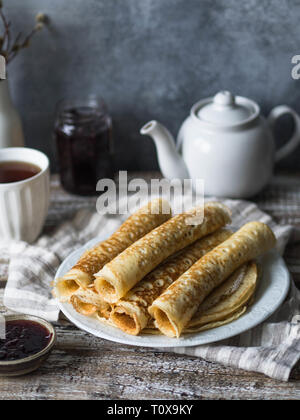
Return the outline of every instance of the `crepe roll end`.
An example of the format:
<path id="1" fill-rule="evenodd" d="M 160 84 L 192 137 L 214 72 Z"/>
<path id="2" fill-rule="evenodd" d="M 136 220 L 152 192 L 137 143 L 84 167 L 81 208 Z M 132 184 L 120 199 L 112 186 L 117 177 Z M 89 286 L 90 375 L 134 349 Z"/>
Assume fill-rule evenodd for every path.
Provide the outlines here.
<path id="1" fill-rule="evenodd" d="M 73 269 L 67 274 L 61 278 L 58 279 L 55 285 L 54 290 L 54 296 L 63 301 L 68 299 L 81 288 L 87 288 L 91 281 L 89 276 L 85 273 L 77 269 Z"/>
<path id="2" fill-rule="evenodd" d="M 133 335 L 137 335 L 141 332 L 141 328 L 135 315 L 127 312 L 126 309 L 118 307 L 113 310 L 110 317 L 111 321 L 120 329 L 128 334 Z"/>
<path id="3" fill-rule="evenodd" d="M 114 308 L 111 314 L 110 319 L 116 326 L 125 332 L 131 335 L 138 335 L 147 325 L 149 316 L 146 316 L 142 309 L 138 306 L 131 302 L 121 301 Z"/>
<path id="4" fill-rule="evenodd" d="M 98 294 L 100 294 L 103 299 L 107 302 L 112 303 L 116 303 L 119 299 L 116 288 L 112 281 L 109 280 L 103 277 L 97 277 L 95 282 L 94 285 L 96 290 Z"/>
<path id="5" fill-rule="evenodd" d="M 75 293 L 77 292 L 80 287 L 76 282 L 75 280 L 71 279 L 66 279 L 62 278 L 57 280 L 57 282 L 54 289 L 54 296 L 61 300 L 66 300 Z"/>
<path id="6" fill-rule="evenodd" d="M 103 308 L 97 308 L 96 314 L 99 319 L 102 320 L 103 318 L 107 320 L 109 320 L 111 315 L 112 307 L 109 305 L 105 306 L 101 307 Z"/>
<path id="7" fill-rule="evenodd" d="M 89 303 L 86 303 L 81 300 L 79 296 L 75 295 L 74 295 L 72 296 L 71 297 L 70 302 L 76 311 L 81 314 L 85 316 L 90 316 L 96 313 L 98 308 L 94 305 Z"/>
<path id="8" fill-rule="evenodd" d="M 176 325 L 162 309 L 156 306 L 153 306 L 149 308 L 150 315 L 151 314 L 155 320 L 155 323 L 158 329 L 165 335 L 171 338 L 179 338 L 180 334 Z"/>

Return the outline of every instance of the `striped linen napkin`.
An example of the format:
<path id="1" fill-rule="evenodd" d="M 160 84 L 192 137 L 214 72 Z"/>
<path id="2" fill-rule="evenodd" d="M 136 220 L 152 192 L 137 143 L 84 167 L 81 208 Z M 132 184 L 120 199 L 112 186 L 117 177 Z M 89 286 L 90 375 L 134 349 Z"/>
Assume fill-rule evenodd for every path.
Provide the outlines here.
<path id="1" fill-rule="evenodd" d="M 4 296 L 4 303 L 6 307 L 14 311 L 39 316 L 55 322 L 58 318 L 59 311 L 50 292 L 50 285 L 61 262 L 73 251 L 98 235 L 115 230 L 127 216 L 118 216 L 100 215 L 85 209 L 79 211 L 74 219 L 63 224 L 51 235 L 42 237 L 33 245 L 29 245 L 23 242 L 4 243 L 0 241 L 0 272 L 9 274 Z M 234 367 L 263 373 L 275 379 L 287 381 L 292 368 L 300 358 L 300 293 L 293 282 L 289 294 L 285 302 L 274 315 L 262 324 L 251 330 L 233 338 L 214 344 L 204 346 L 162 349 L 166 351 L 204 358 L 209 361 L 222 363 Z M 282 254 L 293 230 L 292 226 L 276 224 L 269 215 L 263 212 L 253 203 L 239 200 L 222 200 L 232 211 L 232 226 L 237 228 L 249 221 L 257 220 L 267 223 L 274 231 L 278 240 L 278 250 Z M 293 238 L 297 237 L 294 232 Z"/>

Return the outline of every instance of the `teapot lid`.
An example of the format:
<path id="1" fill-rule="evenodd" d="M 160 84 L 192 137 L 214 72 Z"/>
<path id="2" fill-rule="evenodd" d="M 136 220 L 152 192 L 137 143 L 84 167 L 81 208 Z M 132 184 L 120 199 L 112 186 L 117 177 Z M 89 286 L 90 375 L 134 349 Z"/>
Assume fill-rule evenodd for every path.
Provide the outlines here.
<path id="1" fill-rule="evenodd" d="M 210 98 L 197 104 L 196 114 L 197 118 L 204 122 L 211 123 L 215 125 L 225 127 L 242 124 L 248 121 L 259 114 L 259 106 L 252 101 L 246 98 L 235 96 L 230 91 L 221 91 L 212 98 Z"/>

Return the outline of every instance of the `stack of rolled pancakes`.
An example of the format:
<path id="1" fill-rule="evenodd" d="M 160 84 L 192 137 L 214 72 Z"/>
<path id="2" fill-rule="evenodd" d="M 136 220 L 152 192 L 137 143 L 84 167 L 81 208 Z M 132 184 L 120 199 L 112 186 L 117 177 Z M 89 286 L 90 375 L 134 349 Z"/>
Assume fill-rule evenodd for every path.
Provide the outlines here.
<path id="1" fill-rule="evenodd" d="M 235 233 L 223 228 L 231 222 L 230 211 L 225 205 L 215 202 L 206 203 L 204 208 L 197 207 L 187 212 L 172 217 L 170 206 L 166 200 L 157 199 L 150 202 L 128 218 L 118 230 L 110 237 L 84 253 L 76 265 L 64 276 L 56 281 L 54 289 L 55 296 L 62 301 L 71 303 L 77 312 L 85 316 L 95 317 L 100 321 L 109 323 L 129 334 L 163 334 L 170 337 L 179 337 L 185 333 L 197 332 L 217 327 L 229 323 L 243 315 L 253 300 L 258 280 L 258 270 L 255 259 L 275 246 L 276 240 L 272 230 L 266 225 L 260 222 L 249 222 Z M 200 224 L 199 214 L 204 214 Z"/>

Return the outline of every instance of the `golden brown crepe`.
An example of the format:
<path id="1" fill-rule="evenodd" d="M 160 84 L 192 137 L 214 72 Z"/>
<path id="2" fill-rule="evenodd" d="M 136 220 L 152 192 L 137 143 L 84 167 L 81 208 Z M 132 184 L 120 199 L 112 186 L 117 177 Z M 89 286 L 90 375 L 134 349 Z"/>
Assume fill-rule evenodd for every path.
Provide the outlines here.
<path id="1" fill-rule="evenodd" d="M 93 286 L 90 286 L 86 289 L 79 288 L 70 298 L 70 302 L 75 310 L 79 313 L 85 316 L 90 316 L 97 313 L 101 314 L 102 317 L 107 318 L 110 316 L 111 309 L 111 305 L 104 301 L 101 297 L 95 290 Z"/>
<path id="2" fill-rule="evenodd" d="M 243 315 L 244 315 L 247 310 L 247 304 L 240 309 L 235 312 L 229 317 L 219 321 L 215 321 L 210 323 L 195 327 L 187 327 L 184 331 L 184 333 L 198 333 L 204 331 L 210 330 L 221 326 L 226 325 L 238 319 Z"/>
<path id="3" fill-rule="evenodd" d="M 246 311 L 247 309 L 247 305 L 241 308 L 241 309 L 234 313 L 228 318 L 225 319 L 221 321 L 212 322 L 198 327 L 188 327 L 184 329 L 183 333 L 187 334 L 192 333 L 197 333 L 209 330 L 220 327 L 221 326 L 226 325 L 236 320 L 242 316 Z M 158 329 L 150 328 L 146 328 L 144 331 L 145 334 L 154 335 L 162 335 L 161 331 Z"/>
<path id="4" fill-rule="evenodd" d="M 155 199 L 139 210 L 127 219 L 116 231 L 110 238 L 98 244 L 94 247 L 83 254 L 76 265 L 65 275 L 56 281 L 54 290 L 54 294 L 58 299 L 67 301 L 79 288 L 87 288 L 94 280 L 94 273 L 98 272 L 102 267 L 136 241 L 155 228 L 170 219 L 171 215 L 171 210 L 169 204 L 166 200 L 159 199 Z"/>
<path id="5" fill-rule="evenodd" d="M 200 306 L 188 325 L 183 331 L 183 333 L 192 333 L 204 331 L 227 324 L 241 317 L 252 303 L 256 288 L 258 279 L 258 272 L 256 263 L 251 262 L 245 264 L 237 270 L 220 286 L 208 296 Z M 152 318 L 143 332 L 147 334 L 158 335 L 162 334 L 160 330 L 155 327 L 155 323 Z"/>
<path id="6" fill-rule="evenodd" d="M 197 241 L 170 258 L 163 263 L 156 269 L 150 273 L 141 281 L 122 299 L 115 305 L 110 318 L 114 325 L 118 327 L 128 334 L 137 335 L 147 326 L 151 318 L 148 309 L 155 299 L 171 284 L 200 258 L 215 247 L 230 237 L 232 232 L 221 229 L 220 230 Z"/>
<path id="7" fill-rule="evenodd" d="M 204 218 L 201 224 L 192 224 L 193 218 L 197 218 L 202 209 L 199 207 L 174 217 L 149 233 L 129 247 L 114 259 L 103 267 L 96 275 L 95 287 L 99 294 L 109 303 L 115 303 L 120 299 L 143 278 L 163 261 L 171 255 L 179 251 L 199 239 L 217 230 L 231 221 L 229 209 L 224 205 L 219 203 L 207 203 L 204 208 Z"/>
<path id="8" fill-rule="evenodd" d="M 256 289 L 258 274 L 257 266 L 255 262 L 250 262 L 243 265 L 239 268 L 223 283 L 208 296 L 199 307 L 184 332 L 200 331 L 198 329 L 205 325 L 211 325 L 211 323 L 220 322 L 229 318 L 234 314 L 238 313 L 241 309 L 245 307 L 253 295 Z"/>
<path id="9" fill-rule="evenodd" d="M 184 329 L 186 328 L 200 305 L 204 300 L 214 289 L 220 285 L 239 267 L 246 262 L 254 259 L 275 246 L 276 240 L 272 230 L 266 225 L 260 222 L 252 222 L 245 225 L 228 239 L 203 257 L 197 262 L 165 291 L 159 298 L 157 298 L 149 309 L 150 314 L 155 318 L 156 324 L 162 333 L 171 337 L 179 337 Z"/>

